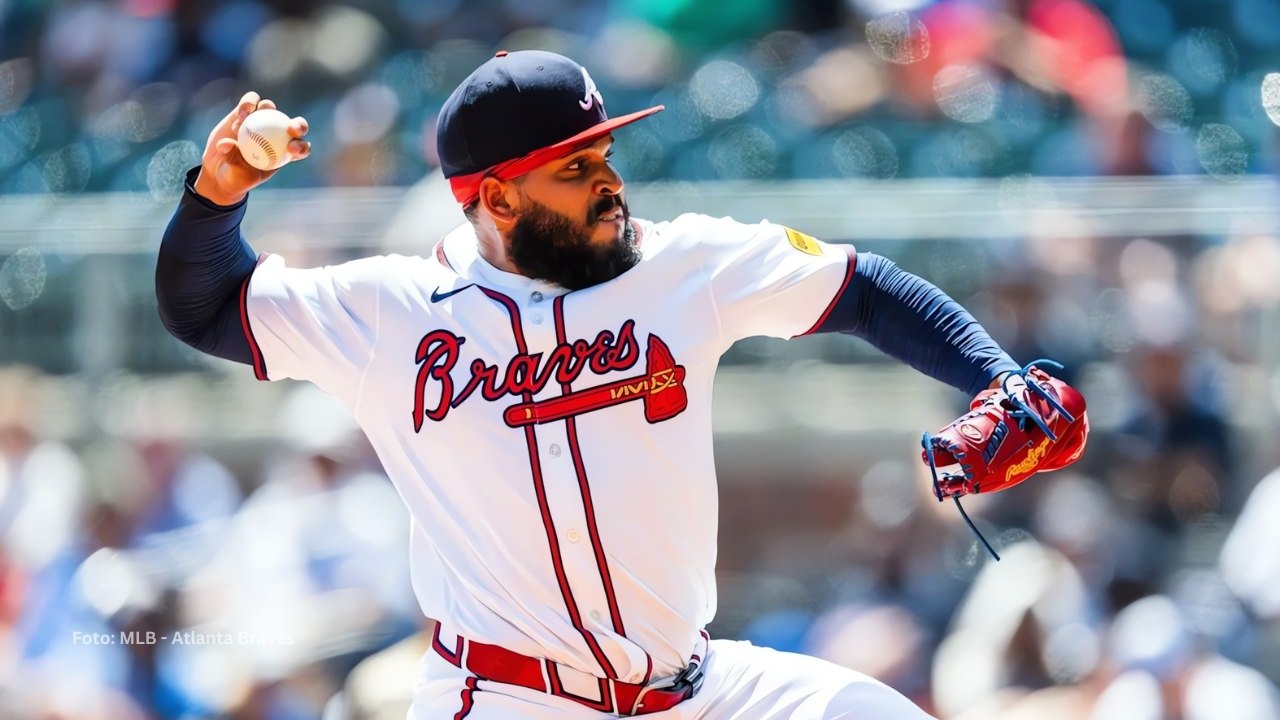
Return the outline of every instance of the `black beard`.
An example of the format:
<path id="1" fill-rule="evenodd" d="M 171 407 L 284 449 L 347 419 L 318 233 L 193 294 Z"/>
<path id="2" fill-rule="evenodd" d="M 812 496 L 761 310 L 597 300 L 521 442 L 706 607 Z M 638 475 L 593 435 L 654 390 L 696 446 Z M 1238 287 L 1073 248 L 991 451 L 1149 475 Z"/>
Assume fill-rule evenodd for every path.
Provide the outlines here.
<path id="1" fill-rule="evenodd" d="M 507 250 L 509 258 L 522 275 L 556 284 L 569 290 L 580 290 L 612 280 L 638 263 L 640 254 L 626 204 L 617 198 L 606 197 L 590 209 L 586 224 L 578 223 L 544 205 L 533 203 L 516 221 Z M 620 206 L 623 212 L 624 227 L 623 236 L 615 242 L 603 247 L 593 244 L 590 237 L 598 217 Z"/>

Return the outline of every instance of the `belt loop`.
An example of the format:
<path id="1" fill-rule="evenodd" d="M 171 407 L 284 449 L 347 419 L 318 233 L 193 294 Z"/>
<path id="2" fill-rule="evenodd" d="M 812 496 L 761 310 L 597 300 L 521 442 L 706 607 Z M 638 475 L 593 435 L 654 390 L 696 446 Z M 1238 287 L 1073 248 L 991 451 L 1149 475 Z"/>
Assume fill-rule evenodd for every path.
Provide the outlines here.
<path id="1" fill-rule="evenodd" d="M 633 716 L 637 714 L 643 703 L 643 700 L 646 694 L 650 693 L 651 687 L 647 685 L 640 689 L 632 706 L 628 715 Z"/>
<path id="2" fill-rule="evenodd" d="M 540 658 L 539 666 L 541 671 L 543 682 L 543 692 L 550 694 L 552 691 L 552 687 L 550 679 L 550 663 L 551 661 L 546 658 Z"/>
<path id="3" fill-rule="evenodd" d="M 459 654 L 460 667 L 465 670 L 469 670 L 468 661 L 469 651 L 471 644 L 468 639 L 458 634 L 461 646 L 461 651 Z"/>

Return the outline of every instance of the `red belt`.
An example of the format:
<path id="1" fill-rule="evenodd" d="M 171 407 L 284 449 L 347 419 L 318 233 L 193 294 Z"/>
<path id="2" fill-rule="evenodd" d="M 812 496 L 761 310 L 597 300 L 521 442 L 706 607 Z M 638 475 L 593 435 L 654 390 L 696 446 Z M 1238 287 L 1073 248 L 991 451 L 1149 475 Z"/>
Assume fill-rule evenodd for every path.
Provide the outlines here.
<path id="1" fill-rule="evenodd" d="M 668 710 L 697 693 L 702 683 L 701 657 L 695 655 L 688 666 L 668 684 L 659 688 L 598 677 L 600 700 L 575 695 L 563 687 L 559 677 L 559 665 L 553 661 L 526 656 L 498 646 L 467 640 L 458 635 L 454 651 L 450 651 L 440 642 L 440 625 L 436 624 L 431 644 L 436 653 L 455 666 L 466 669 L 480 679 L 520 686 L 571 700 L 601 712 L 627 716 L 641 715 Z"/>

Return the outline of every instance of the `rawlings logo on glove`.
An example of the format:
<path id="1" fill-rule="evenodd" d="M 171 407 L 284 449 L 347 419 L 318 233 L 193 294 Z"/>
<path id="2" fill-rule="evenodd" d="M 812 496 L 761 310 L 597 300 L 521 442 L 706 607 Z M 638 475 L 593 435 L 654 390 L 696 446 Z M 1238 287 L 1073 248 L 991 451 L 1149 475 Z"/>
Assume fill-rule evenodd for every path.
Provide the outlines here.
<path id="1" fill-rule="evenodd" d="M 1061 365 L 1048 360 L 1037 360 L 1017 372 L 1009 374 L 1000 387 L 984 391 L 975 397 L 968 412 L 933 435 L 924 433 L 922 456 L 933 476 L 934 491 L 939 500 L 953 498 L 965 519 L 994 557 L 1000 558 L 977 530 L 959 505 L 959 498 L 968 494 L 999 492 L 1022 482 L 1038 472 L 1063 468 L 1078 460 L 1084 449 L 1089 429 L 1084 399 L 1078 391 L 1036 366 L 1051 366 L 1061 370 Z"/>

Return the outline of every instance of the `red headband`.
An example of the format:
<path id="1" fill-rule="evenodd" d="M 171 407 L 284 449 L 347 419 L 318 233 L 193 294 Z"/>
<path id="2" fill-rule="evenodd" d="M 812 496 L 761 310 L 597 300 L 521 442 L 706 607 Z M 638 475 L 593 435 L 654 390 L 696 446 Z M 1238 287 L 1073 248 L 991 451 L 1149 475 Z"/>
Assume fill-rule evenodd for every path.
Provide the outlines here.
<path id="1" fill-rule="evenodd" d="M 489 175 L 504 181 L 515 179 L 552 160 L 570 154 L 582 145 L 609 134 L 615 129 L 663 110 L 664 106 L 660 105 L 634 113 L 607 120 L 573 136 L 549 146 L 534 150 L 522 156 L 503 162 L 481 171 L 449 178 L 452 191 L 456 199 L 465 207 L 478 200 L 481 181 Z"/>

